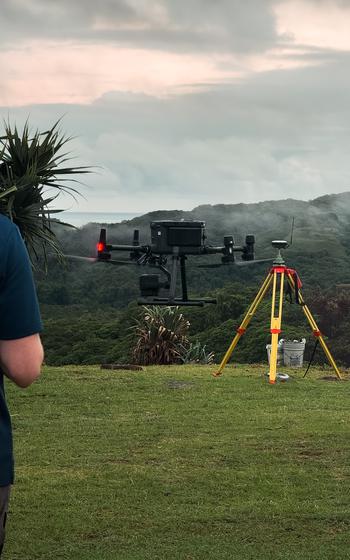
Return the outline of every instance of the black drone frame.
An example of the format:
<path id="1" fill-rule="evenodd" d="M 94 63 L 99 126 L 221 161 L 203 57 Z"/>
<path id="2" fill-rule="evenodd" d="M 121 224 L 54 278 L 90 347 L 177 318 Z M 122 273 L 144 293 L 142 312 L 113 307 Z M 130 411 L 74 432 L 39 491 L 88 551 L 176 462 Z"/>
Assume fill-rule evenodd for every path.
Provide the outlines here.
<path id="1" fill-rule="evenodd" d="M 151 245 L 143 245 L 139 244 L 139 231 L 135 229 L 132 245 L 116 245 L 107 243 L 106 230 L 101 229 L 99 242 L 97 246 L 97 261 L 118 265 L 135 264 L 141 266 L 157 267 L 166 277 L 162 281 L 159 274 L 144 274 L 140 276 L 140 284 L 141 296 L 138 300 L 138 305 L 195 306 L 203 306 L 208 303 L 216 304 L 216 298 L 189 299 L 188 294 L 186 268 L 187 255 L 203 255 L 222 254 L 221 263 L 204 265 L 198 265 L 202 268 L 212 268 L 224 265 L 235 264 L 250 264 L 250 261 L 259 262 L 254 260 L 254 247 L 255 239 L 253 235 L 246 235 L 246 245 L 236 245 L 233 236 L 225 236 L 223 246 L 211 246 L 205 244 L 205 223 L 198 221 L 174 221 L 163 220 L 151 223 Z M 111 258 L 114 251 L 129 252 L 129 261 L 123 260 L 115 260 Z M 181 280 L 181 297 L 176 297 L 176 291 L 179 271 Z M 242 256 L 242 261 L 235 261 L 234 252 L 240 252 Z M 171 261 L 170 270 L 165 266 L 169 257 Z M 160 291 L 165 291 L 167 295 L 159 295 Z"/>

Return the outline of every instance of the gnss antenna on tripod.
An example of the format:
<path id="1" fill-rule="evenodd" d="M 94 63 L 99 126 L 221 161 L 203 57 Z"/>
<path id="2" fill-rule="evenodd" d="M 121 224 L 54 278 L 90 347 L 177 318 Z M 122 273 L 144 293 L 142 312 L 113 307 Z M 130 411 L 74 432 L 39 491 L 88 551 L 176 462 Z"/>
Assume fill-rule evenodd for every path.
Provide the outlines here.
<path id="1" fill-rule="evenodd" d="M 285 265 L 285 262 L 283 257 L 281 251 L 285 249 L 289 246 L 288 242 L 284 240 L 275 240 L 271 242 L 272 246 L 278 250 L 277 254 L 273 261 L 273 265 L 281 265 L 281 266 Z"/>
<path id="2" fill-rule="evenodd" d="M 270 320 L 271 347 L 269 377 L 269 383 L 273 384 L 276 383 L 277 371 L 277 355 L 279 334 L 281 333 L 284 287 L 286 279 L 291 289 L 296 292 L 296 298 L 302 309 L 311 327 L 313 334 L 319 341 L 324 351 L 329 363 L 334 370 L 338 378 L 341 379 L 341 375 L 324 339 L 307 305 L 306 305 L 301 292 L 302 283 L 296 271 L 286 266 L 282 253 L 282 251 L 288 247 L 288 242 L 284 240 L 276 240 L 272 242 L 272 246 L 277 249 L 277 254 L 273 261 L 273 265 L 266 277 L 254 300 L 248 310 L 242 322 L 238 328 L 236 334 L 221 363 L 218 370 L 213 375 L 216 377 L 221 375 L 223 369 L 229 360 L 233 351 L 246 330 L 260 303 L 272 283 L 271 322 Z"/>

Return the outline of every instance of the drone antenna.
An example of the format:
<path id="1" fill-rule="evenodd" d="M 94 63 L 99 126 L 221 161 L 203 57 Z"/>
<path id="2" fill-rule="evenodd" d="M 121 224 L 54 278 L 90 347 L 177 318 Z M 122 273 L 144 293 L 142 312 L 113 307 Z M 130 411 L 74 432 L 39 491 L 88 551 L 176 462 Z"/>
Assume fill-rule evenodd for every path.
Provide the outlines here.
<path id="1" fill-rule="evenodd" d="M 100 231 L 99 243 L 104 245 L 105 247 L 106 243 L 106 229 L 104 228 L 103 227 Z"/>
<path id="2" fill-rule="evenodd" d="M 295 221 L 295 217 L 293 216 L 292 220 L 291 233 L 289 246 L 292 246 L 293 241 L 294 225 Z"/>

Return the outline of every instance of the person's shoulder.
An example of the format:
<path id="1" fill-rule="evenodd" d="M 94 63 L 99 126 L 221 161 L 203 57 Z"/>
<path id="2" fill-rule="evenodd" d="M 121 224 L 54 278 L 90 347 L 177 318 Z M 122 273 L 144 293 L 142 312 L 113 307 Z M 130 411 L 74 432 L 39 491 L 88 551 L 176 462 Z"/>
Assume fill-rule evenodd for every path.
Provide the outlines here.
<path id="1" fill-rule="evenodd" d="M 17 230 L 17 226 L 6 216 L 4 214 L 0 214 L 0 235 L 2 238 L 6 237 L 12 233 L 13 232 Z"/>
<path id="2" fill-rule="evenodd" d="M 13 248 L 18 246 L 18 240 L 20 236 L 18 228 L 6 215 L 0 214 L 0 277 L 8 258 L 9 250 L 13 251 Z"/>

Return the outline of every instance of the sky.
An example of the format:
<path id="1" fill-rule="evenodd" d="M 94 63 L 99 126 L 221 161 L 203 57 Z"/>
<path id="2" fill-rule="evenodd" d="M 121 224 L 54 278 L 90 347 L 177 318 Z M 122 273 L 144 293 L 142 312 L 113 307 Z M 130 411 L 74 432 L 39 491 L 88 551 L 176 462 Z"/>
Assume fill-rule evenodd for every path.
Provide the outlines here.
<path id="1" fill-rule="evenodd" d="M 27 118 L 32 130 L 46 130 L 60 118 L 62 131 L 73 138 L 69 145 L 73 164 L 92 166 L 94 170 L 77 189 L 84 195 L 76 200 L 64 197 L 55 203 L 58 207 L 74 211 L 119 212 L 146 212 L 159 209 L 191 209 L 202 204 L 234 204 L 293 198 L 307 200 L 323 195 L 350 190 L 350 32 L 350 0 L 98 0 L 1 0 L 0 27 L 0 118 L 21 127 Z"/>

